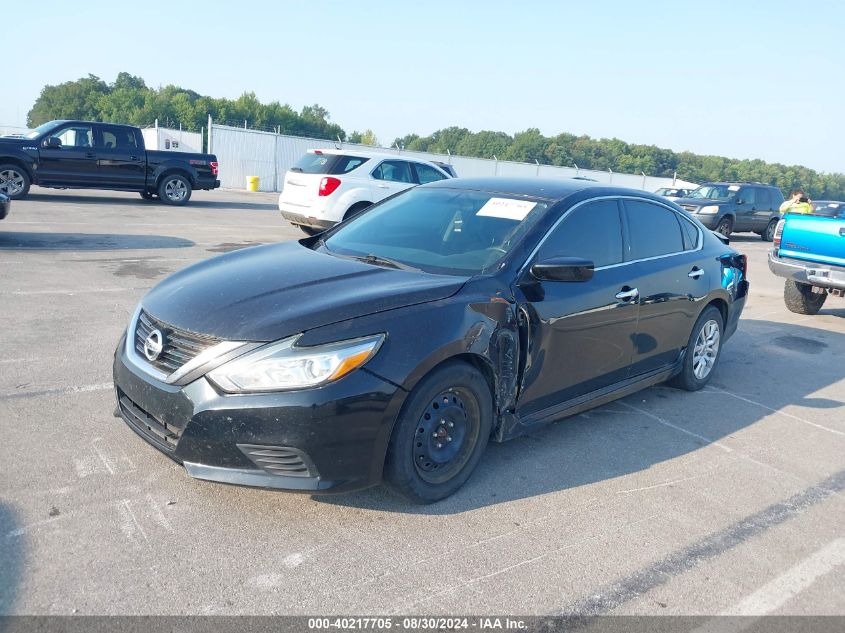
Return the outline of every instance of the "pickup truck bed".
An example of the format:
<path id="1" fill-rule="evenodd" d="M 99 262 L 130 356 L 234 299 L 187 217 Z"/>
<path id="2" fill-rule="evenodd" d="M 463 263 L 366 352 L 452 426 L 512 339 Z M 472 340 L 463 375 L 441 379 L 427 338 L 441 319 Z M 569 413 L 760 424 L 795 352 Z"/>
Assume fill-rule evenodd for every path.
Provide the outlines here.
<path id="1" fill-rule="evenodd" d="M 817 314 L 830 294 L 841 296 L 845 295 L 845 217 L 828 217 L 816 215 L 799 215 L 787 214 L 776 228 L 772 250 L 769 255 L 769 268 L 775 274 L 785 278 L 784 298 L 787 309 L 800 314 Z"/>
<path id="2" fill-rule="evenodd" d="M 146 151 L 141 130 L 135 127 L 106 123 L 78 121 L 52 121 L 37 128 L 25 137 L 0 137 L 0 191 L 13 199 L 24 197 L 32 184 L 54 188 L 88 188 L 139 192 L 146 200 L 157 196 L 166 204 L 181 205 L 187 203 L 194 189 L 214 189 L 220 185 L 217 175 L 217 158 L 210 154 L 158 151 Z"/>

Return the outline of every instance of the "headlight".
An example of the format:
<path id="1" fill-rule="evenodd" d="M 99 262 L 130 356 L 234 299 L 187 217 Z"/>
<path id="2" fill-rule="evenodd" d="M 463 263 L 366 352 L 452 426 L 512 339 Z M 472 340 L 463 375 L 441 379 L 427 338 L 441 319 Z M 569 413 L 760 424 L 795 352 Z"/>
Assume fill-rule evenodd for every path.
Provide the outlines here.
<path id="1" fill-rule="evenodd" d="M 698 211 L 698 213 L 703 214 L 715 214 L 719 211 L 719 207 L 716 205 L 711 205 L 702 207 Z"/>
<path id="2" fill-rule="evenodd" d="M 298 336 L 268 345 L 225 364 L 210 372 L 206 376 L 222 390 L 229 393 L 244 393 L 289 390 L 313 387 L 337 380 L 366 363 L 378 350 L 385 338 L 384 333 L 367 337 L 311 347 L 296 347 Z"/>

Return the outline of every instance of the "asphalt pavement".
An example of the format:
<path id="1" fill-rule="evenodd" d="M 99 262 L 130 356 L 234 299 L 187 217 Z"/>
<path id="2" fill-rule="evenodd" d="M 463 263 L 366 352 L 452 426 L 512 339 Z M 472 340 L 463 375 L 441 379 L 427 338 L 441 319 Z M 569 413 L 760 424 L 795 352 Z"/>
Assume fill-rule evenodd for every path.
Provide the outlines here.
<path id="1" fill-rule="evenodd" d="M 749 256 L 751 292 L 738 332 L 727 344 L 710 386 L 695 394 L 657 386 L 505 444 L 491 444 L 474 476 L 454 497 L 428 507 L 411 506 L 380 488 L 345 495 L 316 497 L 235 487 L 194 480 L 178 465 L 148 446 L 112 414 L 111 355 L 136 303 L 157 280 L 193 262 L 244 246 L 302 237 L 276 212 L 275 195 L 227 191 L 197 192 L 187 208 L 170 208 L 128 193 L 51 191 L 34 188 L 0 227 L 0 614 L 607 614 L 712 615 L 724 613 L 845 615 L 845 502 L 845 299 L 831 298 L 817 317 L 788 313 L 782 302 L 782 282 L 766 268 L 767 245 L 755 235 L 736 235 L 731 244 Z"/>

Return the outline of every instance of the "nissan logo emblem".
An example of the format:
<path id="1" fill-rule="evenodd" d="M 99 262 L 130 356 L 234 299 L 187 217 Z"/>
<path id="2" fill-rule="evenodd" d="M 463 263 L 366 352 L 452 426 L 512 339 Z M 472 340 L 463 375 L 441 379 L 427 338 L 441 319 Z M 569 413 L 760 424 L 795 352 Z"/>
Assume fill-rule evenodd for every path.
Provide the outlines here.
<path id="1" fill-rule="evenodd" d="M 158 329 L 154 329 L 147 337 L 144 343 L 144 354 L 149 361 L 155 361 L 161 353 L 163 349 L 163 334 Z"/>

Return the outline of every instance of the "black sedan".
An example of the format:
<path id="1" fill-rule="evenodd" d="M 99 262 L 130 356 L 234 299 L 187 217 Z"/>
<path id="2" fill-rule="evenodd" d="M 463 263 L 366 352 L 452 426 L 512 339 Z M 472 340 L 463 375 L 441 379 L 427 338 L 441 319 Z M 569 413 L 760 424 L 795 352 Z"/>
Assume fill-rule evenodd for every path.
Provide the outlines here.
<path id="1" fill-rule="evenodd" d="M 346 491 L 383 482 L 415 502 L 431 502 L 452 494 L 469 478 L 490 438 L 502 442 L 536 427 L 667 380 L 685 390 L 701 389 L 711 378 L 725 340 L 735 331 L 748 291 L 745 259 L 675 205 L 653 194 L 572 180 L 450 179 L 422 186 L 392 197 L 316 237 L 237 251 L 198 263 L 161 282 L 142 299 L 115 354 L 114 377 L 119 415 L 143 438 L 184 466 L 190 476 L 221 482 L 309 492 Z"/>
<path id="2" fill-rule="evenodd" d="M 4 194 L 0 192 L 0 221 L 8 216 L 10 209 L 10 199 Z"/>

